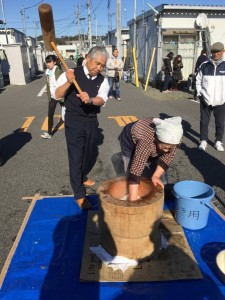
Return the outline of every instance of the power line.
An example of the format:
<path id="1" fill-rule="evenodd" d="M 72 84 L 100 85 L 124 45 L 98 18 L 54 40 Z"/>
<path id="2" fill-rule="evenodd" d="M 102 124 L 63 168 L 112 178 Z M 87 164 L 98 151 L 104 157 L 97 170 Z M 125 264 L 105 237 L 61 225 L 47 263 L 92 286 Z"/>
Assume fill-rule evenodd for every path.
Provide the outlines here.
<path id="1" fill-rule="evenodd" d="M 44 1 L 45 0 L 43 0 L 34 5 L 29 7 L 23 8 L 25 9 L 29 9 L 34 7 L 38 5 Z"/>
<path id="2" fill-rule="evenodd" d="M 60 22 L 65 20 L 69 20 L 67 19 L 71 17 L 75 14 L 72 14 L 67 17 L 62 19 L 56 20 L 54 21 L 56 22 Z"/>
<path id="3" fill-rule="evenodd" d="M 23 30 L 25 34 L 27 34 L 27 30 L 30 30 L 33 24 L 33 22 L 27 18 L 29 18 L 27 15 L 30 8 L 30 10 L 35 7 L 36 7 L 41 4 L 44 0 L 40 1 L 36 0 L 34 5 L 29 6 L 24 8 L 23 5 L 20 11 L 20 12 L 22 16 L 22 20 L 21 21 L 17 21 L 14 19 L 10 21 L 8 21 L 8 26 L 14 27 L 15 26 L 19 31 L 23 25 Z M 75 23 L 71 21 L 75 20 L 74 19 L 74 12 L 71 11 L 71 14 L 66 17 L 61 16 L 62 18 L 54 20 L 55 24 L 55 28 L 58 36 L 62 32 L 69 30 L 68 27 Z M 92 2 L 92 8 L 90 14 L 91 15 L 99 9 L 104 4 L 103 0 L 100 0 L 96 1 L 95 6 L 93 6 L 93 1 L 90 0 L 90 5 L 91 3 Z M 80 5 L 80 13 L 81 17 L 85 16 L 86 20 L 88 20 L 87 16 L 87 9 L 86 5 L 83 3 L 81 4 Z M 102 36 L 104 29 L 102 28 L 106 28 L 106 24 L 100 24 L 101 21 L 97 24 L 99 29 L 101 29 L 101 34 Z M 88 27 L 88 22 L 82 22 L 81 25 L 81 29 L 86 31 Z M 80 1 L 78 0 L 76 1 L 80 3 Z M 56 26 L 60 24 L 61 26 Z M 38 29 L 38 34 L 39 32 L 39 27 Z"/>
<path id="4" fill-rule="evenodd" d="M 96 6 L 92 11 L 92 14 L 96 11 L 102 2 L 102 0 L 100 0 L 98 4 Z"/>
<path id="5" fill-rule="evenodd" d="M 74 24 L 74 21 L 73 21 L 67 25 L 65 29 L 58 33 L 60 35 L 64 32 L 68 30 L 68 29 L 72 29 L 69 27 L 72 27 L 70 26 Z"/>

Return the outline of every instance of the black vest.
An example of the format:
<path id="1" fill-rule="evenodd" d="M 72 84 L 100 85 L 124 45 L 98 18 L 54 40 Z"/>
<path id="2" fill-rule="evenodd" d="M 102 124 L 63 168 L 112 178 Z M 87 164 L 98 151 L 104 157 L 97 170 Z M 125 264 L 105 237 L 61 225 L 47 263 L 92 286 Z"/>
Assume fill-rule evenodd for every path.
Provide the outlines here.
<path id="1" fill-rule="evenodd" d="M 79 93 L 78 92 L 73 83 L 71 85 L 65 96 L 65 102 L 67 118 L 76 116 L 76 120 L 84 120 L 91 119 L 96 120 L 97 116 L 97 115 L 100 111 L 100 106 L 90 105 L 85 104 L 81 102 L 81 100 L 75 95 Z M 82 91 L 87 92 L 90 97 L 96 97 L 98 93 L 98 91 L 101 85 L 104 80 L 104 77 L 100 74 L 98 74 L 96 78 L 93 80 L 89 80 L 85 74 L 83 68 L 84 67 L 76 67 L 74 70 L 75 77 L 78 84 Z"/>

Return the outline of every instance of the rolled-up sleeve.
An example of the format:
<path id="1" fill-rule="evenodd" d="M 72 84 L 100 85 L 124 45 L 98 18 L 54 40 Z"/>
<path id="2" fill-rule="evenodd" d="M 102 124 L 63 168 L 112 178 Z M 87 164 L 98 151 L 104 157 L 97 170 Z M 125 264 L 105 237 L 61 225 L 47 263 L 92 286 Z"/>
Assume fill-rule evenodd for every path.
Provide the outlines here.
<path id="1" fill-rule="evenodd" d="M 104 100 L 105 104 L 108 99 L 109 87 L 108 79 L 106 78 L 104 78 L 104 80 L 101 85 L 98 92 L 97 97 L 100 97 Z"/>
<path id="2" fill-rule="evenodd" d="M 58 100 L 60 100 L 56 98 L 55 93 L 56 89 L 67 82 L 66 72 L 65 74 L 65 72 L 61 74 L 56 82 L 56 87 L 53 95 L 54 99 Z"/>

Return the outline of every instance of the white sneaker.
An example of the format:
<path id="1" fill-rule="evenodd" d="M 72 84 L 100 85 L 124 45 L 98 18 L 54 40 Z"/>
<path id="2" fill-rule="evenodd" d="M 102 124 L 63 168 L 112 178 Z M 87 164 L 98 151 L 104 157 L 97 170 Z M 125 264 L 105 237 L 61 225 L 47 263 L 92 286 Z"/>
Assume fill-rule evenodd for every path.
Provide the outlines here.
<path id="1" fill-rule="evenodd" d="M 115 100 L 120 101 L 121 101 L 121 98 L 119 97 Z"/>
<path id="2" fill-rule="evenodd" d="M 224 150 L 224 146 L 223 148 L 222 142 L 218 141 L 214 144 L 214 148 L 218 151 L 223 152 Z"/>
<path id="3" fill-rule="evenodd" d="M 51 139 L 52 137 L 52 135 L 48 134 L 50 133 L 45 132 L 40 136 L 44 139 Z"/>
<path id="4" fill-rule="evenodd" d="M 201 150 L 205 151 L 207 146 L 207 143 L 204 139 L 202 142 L 201 140 L 199 147 L 197 147 Z"/>

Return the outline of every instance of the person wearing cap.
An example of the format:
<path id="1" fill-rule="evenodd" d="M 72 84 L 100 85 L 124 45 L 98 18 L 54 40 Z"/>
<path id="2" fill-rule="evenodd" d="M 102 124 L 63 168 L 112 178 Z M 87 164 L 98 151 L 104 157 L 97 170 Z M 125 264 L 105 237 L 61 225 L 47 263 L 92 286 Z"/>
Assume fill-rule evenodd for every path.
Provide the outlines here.
<path id="1" fill-rule="evenodd" d="M 211 47 L 211 55 L 210 60 L 205 62 L 199 67 L 198 72 L 196 79 L 196 85 L 197 95 L 200 101 L 200 142 L 199 149 L 205 151 L 208 143 L 208 128 L 210 120 L 211 114 L 213 113 L 215 120 L 215 137 L 214 148 L 218 151 L 224 151 L 224 148 L 222 144 L 224 133 L 225 107 L 225 61 L 223 61 L 224 48 L 224 44 L 220 42 L 215 42 Z"/>
<path id="2" fill-rule="evenodd" d="M 152 176 L 151 177 L 154 186 L 160 186 L 164 188 L 162 177 L 170 166 L 180 144 L 183 134 L 182 121 L 181 117 L 175 117 L 164 119 L 149 117 L 138 121 L 127 124 L 122 131 L 119 138 L 121 149 L 124 165 L 124 169 L 127 174 L 129 195 L 127 200 L 134 201 L 138 200 L 138 190 L 141 176 L 142 176 L 145 168 L 149 161 L 151 162 L 156 161 L 156 166 Z"/>

